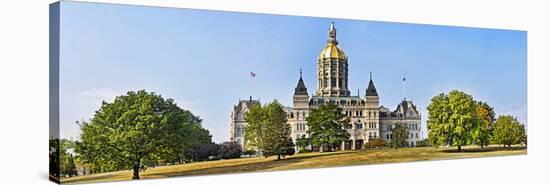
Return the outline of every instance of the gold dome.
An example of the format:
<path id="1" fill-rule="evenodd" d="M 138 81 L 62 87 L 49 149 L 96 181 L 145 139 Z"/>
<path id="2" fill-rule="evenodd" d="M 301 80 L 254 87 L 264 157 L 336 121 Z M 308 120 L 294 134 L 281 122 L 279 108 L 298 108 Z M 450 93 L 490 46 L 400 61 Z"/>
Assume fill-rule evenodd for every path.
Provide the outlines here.
<path id="1" fill-rule="evenodd" d="M 326 47 L 322 50 L 319 56 L 319 59 L 329 58 L 346 59 L 347 59 L 347 57 L 344 52 L 341 48 L 336 45 L 338 44 L 332 43 L 328 43 Z"/>

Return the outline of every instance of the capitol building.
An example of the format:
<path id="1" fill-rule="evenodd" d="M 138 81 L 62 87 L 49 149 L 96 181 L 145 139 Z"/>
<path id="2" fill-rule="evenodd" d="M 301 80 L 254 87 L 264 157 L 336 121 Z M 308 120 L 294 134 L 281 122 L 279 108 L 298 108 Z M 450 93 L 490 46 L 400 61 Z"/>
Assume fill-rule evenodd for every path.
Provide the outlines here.
<path id="1" fill-rule="evenodd" d="M 345 127 L 351 137 L 340 146 L 340 150 L 352 150 L 365 148 L 365 146 L 371 139 L 382 139 L 389 142 L 392 138 L 392 130 L 396 124 L 403 124 L 408 131 L 407 142 L 407 146 L 416 146 L 416 143 L 421 140 L 421 115 L 419 111 L 412 101 L 409 101 L 404 98 L 398 101 L 396 108 L 392 110 L 379 104 L 380 95 L 378 93 L 371 75 L 363 96 L 359 95 L 354 96 L 350 94 L 348 87 L 348 58 L 344 51 L 338 46 L 338 42 L 336 38 L 336 29 L 333 22 L 329 28 L 328 40 L 326 45 L 321 51 L 317 59 L 317 72 L 316 91 L 310 94 L 303 80 L 301 70 L 299 78 L 292 97 L 292 107 L 284 107 L 287 114 L 288 123 L 291 127 L 291 136 L 294 142 L 303 136 L 308 137 L 308 128 L 306 119 L 310 111 L 320 105 L 330 103 L 335 104 L 342 108 L 345 115 L 350 118 L 350 125 Z M 245 138 L 246 126 L 245 115 L 253 105 L 260 104 L 259 100 L 241 100 L 234 106 L 231 115 L 231 140 L 245 146 L 246 142 Z"/>

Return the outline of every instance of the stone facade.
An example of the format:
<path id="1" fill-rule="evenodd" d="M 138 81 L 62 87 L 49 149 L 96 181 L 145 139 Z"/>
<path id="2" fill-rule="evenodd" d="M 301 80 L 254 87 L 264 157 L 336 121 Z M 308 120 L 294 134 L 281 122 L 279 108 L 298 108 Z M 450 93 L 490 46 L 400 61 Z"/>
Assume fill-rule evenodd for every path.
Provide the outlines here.
<path id="1" fill-rule="evenodd" d="M 338 45 L 336 38 L 336 29 L 333 22 L 329 29 L 329 36 L 327 44 L 318 57 L 317 62 L 317 88 L 315 93 L 311 97 L 308 92 L 306 85 L 303 80 L 301 70 L 299 79 L 293 95 L 293 102 L 292 107 L 285 107 L 288 115 L 288 122 L 293 130 L 291 136 L 294 141 L 303 136 L 308 137 L 308 128 L 306 119 L 310 110 L 315 108 L 322 104 L 331 103 L 338 105 L 350 119 L 350 125 L 344 128 L 351 134 L 349 140 L 342 143 L 341 149 L 346 150 L 362 149 L 371 139 L 383 139 L 389 142 L 392 138 L 392 134 L 391 129 L 397 124 L 404 124 L 409 134 L 407 138 L 407 142 L 409 146 L 416 146 L 416 144 L 421 138 L 421 117 L 420 113 L 412 101 L 408 101 L 404 98 L 397 106 L 395 110 L 391 112 L 388 108 L 379 105 L 379 97 L 371 75 L 364 96 L 352 96 L 348 88 L 348 58 L 343 51 Z M 240 101 L 239 104 L 234 106 L 234 110 L 232 114 L 231 141 L 239 142 L 244 146 L 244 128 L 247 124 L 244 120 L 244 114 L 249 106 L 254 103 L 260 103 L 251 99 L 247 101 Z"/>

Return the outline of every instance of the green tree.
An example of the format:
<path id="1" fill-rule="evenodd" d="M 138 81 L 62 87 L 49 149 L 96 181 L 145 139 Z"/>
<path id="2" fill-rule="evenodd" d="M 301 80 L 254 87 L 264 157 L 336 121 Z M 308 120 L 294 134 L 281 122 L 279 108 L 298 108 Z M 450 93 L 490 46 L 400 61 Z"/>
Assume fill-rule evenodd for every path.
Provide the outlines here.
<path id="1" fill-rule="evenodd" d="M 299 151 L 304 150 L 307 146 L 311 145 L 311 139 L 306 137 L 305 135 L 302 135 L 301 138 L 297 138 L 296 141 L 296 146 L 298 147 Z"/>
<path id="2" fill-rule="evenodd" d="M 264 157 L 268 157 L 273 155 L 277 155 L 279 160 L 283 155 L 283 157 L 288 154 L 286 149 L 289 147 L 289 140 L 291 144 L 293 142 L 290 138 L 291 129 L 287 122 L 287 115 L 282 106 L 277 100 L 276 100 L 264 106 L 258 105 L 252 106 L 251 110 L 245 115 L 245 119 L 248 123 L 246 129 L 245 137 L 248 141 L 247 145 L 253 148 L 259 149 Z"/>
<path id="3" fill-rule="evenodd" d="M 485 102 L 476 102 L 475 113 L 476 117 L 475 118 L 476 123 L 474 128 L 472 132 L 472 138 L 474 142 L 482 148 L 489 145 L 490 139 L 492 135 L 493 123 L 494 125 L 495 119 L 495 114 L 493 109 L 494 108 L 490 106 Z"/>
<path id="4" fill-rule="evenodd" d="M 178 163 L 180 164 L 186 161 L 185 149 L 186 150 L 192 146 L 212 143 L 211 136 L 208 130 L 203 128 L 201 124 L 202 121 L 199 117 L 195 116 L 189 111 L 181 109 L 178 107 L 170 107 L 174 110 L 170 110 L 170 116 L 173 120 L 180 124 L 176 124 L 168 125 L 172 128 L 167 129 L 172 131 L 172 138 L 167 138 L 173 142 L 168 142 L 168 145 L 164 148 L 163 152 L 159 154 L 159 158 L 160 158 L 165 162 L 174 164 Z"/>
<path id="5" fill-rule="evenodd" d="M 477 123 L 475 120 L 476 117 L 475 112 L 475 102 L 471 95 L 465 93 L 457 90 L 453 90 L 448 95 L 442 93 L 432 98 L 429 106 L 427 107 L 428 111 L 428 135 L 430 140 L 434 146 L 438 146 L 447 144 L 453 146 L 457 146 L 459 151 L 461 151 L 461 147 L 470 143 L 471 141 L 471 132 L 475 127 Z"/>
<path id="6" fill-rule="evenodd" d="M 392 130 L 392 138 L 390 143 L 392 147 L 396 149 L 400 147 L 403 147 L 407 145 L 407 138 L 408 134 L 407 130 L 403 124 L 399 123 L 397 125 L 396 123 L 394 127 Z"/>
<path id="7" fill-rule="evenodd" d="M 287 138 L 284 138 L 282 145 L 283 146 L 279 148 L 278 154 L 278 159 L 280 159 L 282 157 L 290 156 L 294 155 L 296 151 L 295 150 L 295 146 L 290 137 L 285 137 Z"/>
<path id="8" fill-rule="evenodd" d="M 66 158 L 65 159 L 66 162 L 64 162 L 64 174 L 69 176 L 70 177 L 76 175 L 76 167 L 74 159 L 74 156 L 72 154 L 68 154 Z"/>
<path id="9" fill-rule="evenodd" d="M 58 181 L 60 177 L 60 163 L 59 159 L 60 153 L 60 148 L 59 139 L 57 138 L 50 138 L 49 141 L 49 169 L 50 179 L 52 179 Z"/>
<path id="10" fill-rule="evenodd" d="M 508 115 L 503 115 L 498 117 L 495 124 L 494 133 L 493 139 L 495 143 L 500 144 L 507 146 L 511 149 L 511 145 L 520 144 L 525 137 L 525 131 L 524 127 L 515 117 Z"/>
<path id="11" fill-rule="evenodd" d="M 60 172 L 62 175 L 72 177 L 70 176 L 76 175 L 76 166 L 74 160 L 73 151 L 74 153 L 75 142 L 71 140 L 65 139 L 61 139 L 59 140 L 60 148 L 59 158 L 60 164 Z"/>
<path id="12" fill-rule="evenodd" d="M 312 144 L 315 145 L 320 146 L 322 152 L 323 146 L 327 146 L 330 152 L 335 149 L 335 148 L 350 137 L 349 133 L 343 128 L 350 122 L 349 118 L 344 115 L 341 108 L 334 104 L 329 103 L 321 105 L 317 108 L 312 109 L 308 117 L 306 118 L 308 127 L 309 128 L 308 132 L 310 136 Z"/>
<path id="13" fill-rule="evenodd" d="M 95 171 L 102 171 L 126 169 L 133 169 L 133 179 L 140 179 L 139 173 L 142 168 L 143 162 L 148 163 L 152 163 L 168 153 L 175 152 L 182 152 L 178 142 L 182 142 L 184 146 L 188 141 L 184 139 L 189 132 L 189 118 L 193 117 L 187 113 L 176 105 L 172 99 L 165 99 L 161 96 L 154 93 L 142 90 L 137 92 L 131 91 L 124 95 L 116 97 L 113 103 L 102 102 L 100 109 L 96 111 L 93 118 L 88 122 L 82 122 L 81 127 L 81 141 L 77 146 L 77 151 L 86 162 L 93 164 Z M 195 119 L 195 123 L 190 125 L 198 126 Z"/>
<path id="14" fill-rule="evenodd" d="M 523 133 L 521 139 L 522 137 L 521 141 L 526 147 L 527 145 L 527 132 L 525 128 L 525 124 L 524 126 L 522 123 L 520 132 Z"/>

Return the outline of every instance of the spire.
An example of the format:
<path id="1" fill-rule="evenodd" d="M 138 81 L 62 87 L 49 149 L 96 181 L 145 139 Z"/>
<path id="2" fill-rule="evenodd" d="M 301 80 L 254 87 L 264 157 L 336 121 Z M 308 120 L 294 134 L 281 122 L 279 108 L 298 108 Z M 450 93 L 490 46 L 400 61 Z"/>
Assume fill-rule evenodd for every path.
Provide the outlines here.
<path id="1" fill-rule="evenodd" d="M 372 72 L 370 72 L 370 78 L 369 82 L 368 87 L 366 90 L 366 96 L 378 96 L 377 91 L 373 82 L 372 77 Z"/>
<path id="2" fill-rule="evenodd" d="M 327 41 L 327 43 L 332 44 L 338 45 L 338 41 L 336 39 L 336 29 L 334 23 L 334 21 L 332 21 L 329 29 L 329 37 Z"/>
<path id="3" fill-rule="evenodd" d="M 308 95 L 307 89 L 304 82 L 302 78 L 302 69 L 300 69 L 300 77 L 296 88 L 295 89 L 294 95 Z"/>

